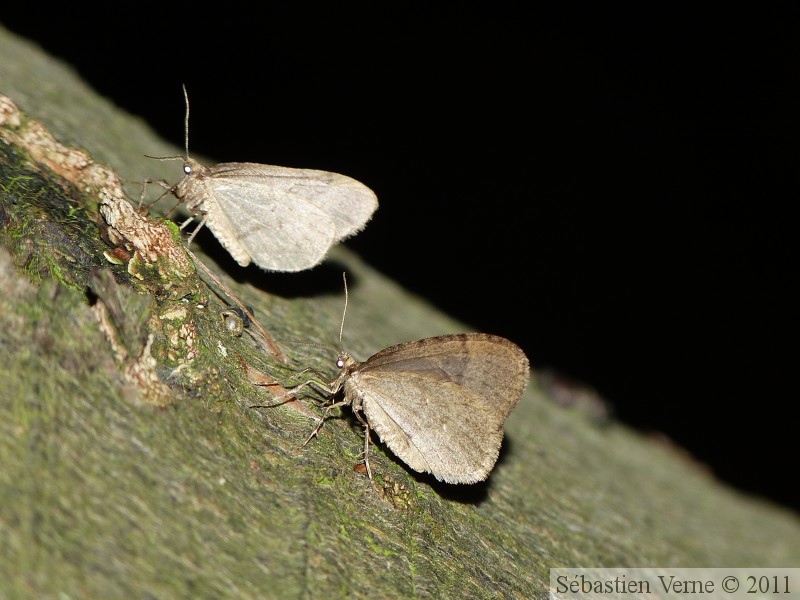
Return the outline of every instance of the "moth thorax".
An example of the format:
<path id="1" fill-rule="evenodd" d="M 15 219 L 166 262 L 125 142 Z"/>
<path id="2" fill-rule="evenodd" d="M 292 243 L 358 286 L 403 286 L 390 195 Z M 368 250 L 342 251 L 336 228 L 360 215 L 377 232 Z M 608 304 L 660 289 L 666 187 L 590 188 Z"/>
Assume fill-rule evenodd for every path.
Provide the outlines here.
<path id="1" fill-rule="evenodd" d="M 354 376 L 346 378 L 343 384 L 345 401 L 350 405 L 353 411 L 362 411 L 365 397 L 365 392 L 358 386 L 358 372 Z"/>

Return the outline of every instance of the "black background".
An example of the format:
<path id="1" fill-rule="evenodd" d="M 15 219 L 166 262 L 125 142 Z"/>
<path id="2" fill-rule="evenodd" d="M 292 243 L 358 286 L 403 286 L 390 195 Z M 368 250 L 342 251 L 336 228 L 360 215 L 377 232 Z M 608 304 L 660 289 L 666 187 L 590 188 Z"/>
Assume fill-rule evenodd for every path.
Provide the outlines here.
<path id="1" fill-rule="evenodd" d="M 381 206 L 367 229 L 347 243 L 371 264 L 475 328 L 508 337 L 522 345 L 536 367 L 550 367 L 596 388 L 614 407 L 618 418 L 642 430 L 664 432 L 731 484 L 797 508 L 797 359 L 795 219 L 800 65 L 799 11 L 794 3 L 782 2 L 716 9 L 670 3 L 623 6 L 567 4 L 534 8 L 513 2 L 481 7 L 383 3 L 275 6 L 252 3 L 67 3 L 32 8 L 4 7 L 1 22 L 72 64 L 91 85 L 180 146 L 183 134 L 183 82 L 192 100 L 191 151 L 225 162 L 247 161 L 339 171 L 361 180 L 377 192 Z M 275 275 L 289 290 L 315 274 Z"/>

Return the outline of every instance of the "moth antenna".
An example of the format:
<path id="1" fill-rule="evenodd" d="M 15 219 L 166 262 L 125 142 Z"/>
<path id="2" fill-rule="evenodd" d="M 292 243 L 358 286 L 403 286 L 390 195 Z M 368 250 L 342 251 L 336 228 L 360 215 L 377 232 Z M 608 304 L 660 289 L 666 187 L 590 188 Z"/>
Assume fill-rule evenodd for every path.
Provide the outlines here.
<path id="1" fill-rule="evenodd" d="M 189 116 L 190 108 L 189 104 L 188 93 L 185 84 L 182 84 L 185 100 L 186 109 L 185 114 L 185 149 L 186 157 L 188 160 L 189 156 L 188 148 L 189 146 Z"/>
<path id="2" fill-rule="evenodd" d="M 348 290 L 346 276 L 346 272 L 343 272 L 343 278 L 345 297 L 345 301 L 342 318 L 340 326 L 339 344 L 341 349 L 343 346 L 342 342 L 343 334 L 343 330 L 346 313 L 347 308 L 348 304 Z"/>
<path id="3" fill-rule="evenodd" d="M 143 155 L 147 158 L 148 158 L 161 161 L 170 160 L 185 160 L 185 158 L 181 156 L 177 156 L 159 157 L 148 155 Z"/>
<path id="4" fill-rule="evenodd" d="M 158 157 L 147 155 L 145 157 L 161 161 L 168 160 L 181 160 L 185 161 L 189 158 L 188 147 L 188 136 L 189 114 L 189 106 L 188 93 L 185 84 L 182 85 L 184 94 L 186 107 L 185 116 L 185 157 L 179 156 Z"/>
<path id="5" fill-rule="evenodd" d="M 306 346 L 311 347 L 318 348 L 334 352 L 338 352 L 339 350 L 331 345 L 289 338 L 276 337 L 275 340 L 281 342 L 289 344 Z"/>

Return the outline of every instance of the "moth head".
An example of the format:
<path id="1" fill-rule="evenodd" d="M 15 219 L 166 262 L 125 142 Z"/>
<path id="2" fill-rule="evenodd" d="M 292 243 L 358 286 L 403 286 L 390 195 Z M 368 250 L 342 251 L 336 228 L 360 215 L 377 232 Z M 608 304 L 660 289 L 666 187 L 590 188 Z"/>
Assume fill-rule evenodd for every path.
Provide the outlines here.
<path id="1" fill-rule="evenodd" d="M 185 176 L 200 176 L 204 175 L 205 168 L 198 162 L 191 157 L 183 158 L 183 171 Z"/>
<path id="2" fill-rule="evenodd" d="M 356 362 L 350 355 L 345 352 L 341 352 L 338 356 L 335 363 L 337 368 L 341 370 L 346 369 L 351 366 Z"/>

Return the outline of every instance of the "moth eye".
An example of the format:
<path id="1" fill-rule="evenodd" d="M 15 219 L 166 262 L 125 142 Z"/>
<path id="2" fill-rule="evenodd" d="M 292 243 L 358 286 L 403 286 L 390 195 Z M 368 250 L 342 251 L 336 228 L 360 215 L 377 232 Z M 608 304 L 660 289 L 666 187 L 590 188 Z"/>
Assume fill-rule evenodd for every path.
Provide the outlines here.
<path id="1" fill-rule="evenodd" d="M 192 172 L 193 171 L 191 166 L 187 164 L 186 163 L 183 167 L 184 173 L 187 175 L 191 174 Z"/>
<path id="2" fill-rule="evenodd" d="M 337 368 L 343 368 L 345 363 L 343 359 L 342 358 L 338 358 L 336 361 L 336 364 Z"/>

